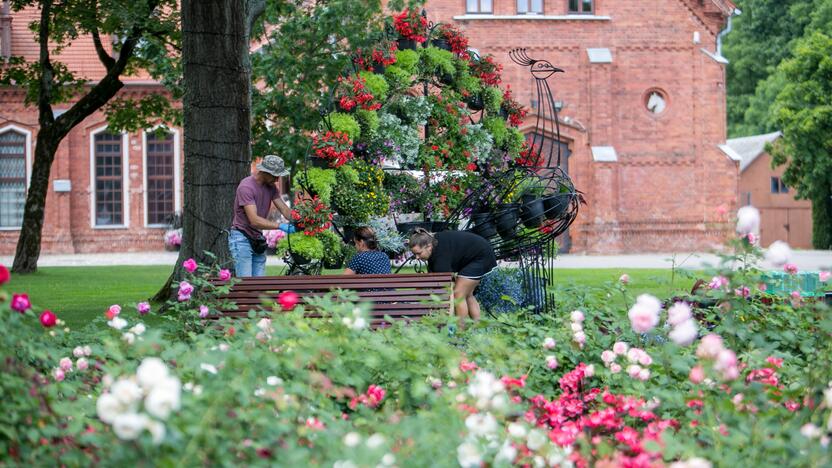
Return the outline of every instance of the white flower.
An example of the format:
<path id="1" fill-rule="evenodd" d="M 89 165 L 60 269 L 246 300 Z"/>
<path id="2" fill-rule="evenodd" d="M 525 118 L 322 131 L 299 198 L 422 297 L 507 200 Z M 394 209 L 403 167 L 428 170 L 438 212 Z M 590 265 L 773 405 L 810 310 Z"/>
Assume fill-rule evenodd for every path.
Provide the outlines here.
<path id="1" fill-rule="evenodd" d="M 543 344 L 544 349 L 553 349 L 556 345 L 556 343 L 554 339 L 550 337 L 545 337 Z"/>
<path id="2" fill-rule="evenodd" d="M 677 302 L 669 308 L 668 313 L 668 323 L 673 326 L 676 326 L 687 320 L 691 318 L 691 309 L 686 303 L 682 302 Z"/>
<path id="3" fill-rule="evenodd" d="M 200 366 L 201 369 L 212 374 L 217 374 L 217 368 L 213 365 L 205 363 L 201 363 Z"/>
<path id="4" fill-rule="evenodd" d="M 392 453 L 388 453 L 383 456 L 381 461 L 382 465 L 387 466 L 392 466 L 395 462 L 395 457 Z"/>
<path id="5" fill-rule="evenodd" d="M 489 405 L 492 396 L 503 391 L 504 387 L 503 383 L 492 374 L 486 371 L 478 370 L 475 375 L 473 380 L 468 387 L 468 393 L 477 400 L 477 407 L 483 409 Z"/>
<path id="6" fill-rule="evenodd" d="M 354 447 L 358 445 L 361 441 L 361 437 L 358 433 L 354 432 L 350 432 L 345 435 L 343 439 L 343 443 L 348 447 Z"/>
<path id="7" fill-rule="evenodd" d="M 800 432 L 804 437 L 811 438 L 815 438 L 821 436 L 822 432 L 818 427 L 811 423 L 807 423 L 801 427 Z"/>
<path id="8" fill-rule="evenodd" d="M 151 433 L 153 443 L 157 445 L 162 442 L 165 436 L 166 432 L 165 425 L 158 421 L 148 418 L 146 429 Z"/>
<path id="9" fill-rule="evenodd" d="M 133 440 L 137 438 L 146 427 L 148 418 L 144 414 L 128 413 L 116 415 L 112 425 L 114 433 L 122 440 Z"/>
<path id="10" fill-rule="evenodd" d="M 711 468 L 712 466 L 710 462 L 706 460 L 701 458 L 696 457 L 683 461 L 675 462 L 670 465 L 669 464 L 669 468 Z"/>
<path id="11" fill-rule="evenodd" d="M 120 317 L 116 316 L 111 320 L 107 322 L 107 325 L 118 330 L 122 329 L 128 325 L 128 322 L 124 319 Z"/>
<path id="12" fill-rule="evenodd" d="M 140 323 L 137 324 L 128 330 L 138 336 L 139 335 L 143 334 L 146 330 L 146 328 L 144 324 Z"/>
<path id="13" fill-rule="evenodd" d="M 675 327 L 668 335 L 673 342 L 680 346 L 687 346 L 693 343 L 698 335 L 697 325 L 693 319 L 688 319 Z"/>
<path id="14" fill-rule="evenodd" d="M 517 450 L 507 439 L 502 445 L 495 459 L 496 462 L 512 463 L 516 457 L 517 453 Z"/>
<path id="15" fill-rule="evenodd" d="M 632 348 L 627 351 L 626 355 L 629 362 L 634 363 L 638 362 L 641 355 L 642 350 L 638 348 Z"/>
<path id="16" fill-rule="evenodd" d="M 527 435 L 527 431 L 526 427 L 520 424 L 516 423 L 510 423 L 508 426 L 508 431 L 511 436 L 517 438 L 523 438 Z"/>
<path id="17" fill-rule="evenodd" d="M 83 348 L 84 347 L 78 346 L 73 349 L 73 356 L 77 358 L 79 358 L 85 356 Z"/>
<path id="18" fill-rule="evenodd" d="M 256 326 L 263 332 L 268 334 L 268 333 L 272 333 L 273 329 L 271 325 L 272 321 L 268 318 L 262 318 L 261 320 L 257 322 Z"/>
<path id="19" fill-rule="evenodd" d="M 498 429 L 498 424 L 494 416 L 487 412 L 485 413 L 476 413 L 468 416 L 465 421 L 466 426 L 471 434 L 479 436 L 487 436 L 496 433 Z"/>
<path id="20" fill-rule="evenodd" d="M 746 235 L 750 233 L 759 234 L 760 226 L 760 213 L 758 209 L 749 205 L 750 206 L 745 206 L 739 209 L 737 213 L 737 218 L 736 231 L 741 235 Z"/>
<path id="21" fill-rule="evenodd" d="M 115 396 L 110 393 L 102 393 L 96 402 L 96 408 L 98 417 L 105 423 L 112 424 L 116 416 L 122 413 L 124 406 Z"/>
<path id="22" fill-rule="evenodd" d="M 366 321 L 363 317 L 359 317 L 355 319 L 351 328 L 354 330 L 361 330 L 367 327 L 367 323 Z"/>
<path id="23" fill-rule="evenodd" d="M 148 413 L 155 417 L 162 419 L 167 419 L 171 412 L 179 409 L 181 396 L 181 384 L 178 378 L 173 377 L 169 377 L 157 384 L 146 398 L 144 404 Z"/>
<path id="24" fill-rule="evenodd" d="M 123 340 L 127 342 L 127 343 L 131 345 L 135 342 L 136 336 L 131 332 L 127 332 L 122 335 Z"/>
<path id="25" fill-rule="evenodd" d="M 638 295 L 637 301 L 630 309 L 628 314 L 633 330 L 638 333 L 646 333 L 653 329 L 658 324 L 661 305 L 657 298 L 647 294 Z"/>
<path id="26" fill-rule="evenodd" d="M 335 462 L 334 461 L 333 468 L 357 468 L 356 464 L 350 460 L 339 460 Z"/>
<path id="27" fill-rule="evenodd" d="M 584 371 L 584 375 L 589 378 L 593 377 L 595 372 L 594 364 L 590 364 L 585 367 Z"/>
<path id="28" fill-rule="evenodd" d="M 773 264 L 776 267 L 780 267 L 789 262 L 792 255 L 791 249 L 787 243 L 778 240 L 771 244 L 766 252 L 765 256 L 766 260 Z"/>
<path id="29" fill-rule="evenodd" d="M 227 343 L 221 343 L 218 345 L 218 349 L 223 352 L 227 352 L 230 347 Z"/>
<path id="30" fill-rule="evenodd" d="M 533 464 L 535 468 L 542 468 L 546 466 L 544 458 L 538 455 L 533 458 Z"/>
<path id="31" fill-rule="evenodd" d="M 500 412 L 504 412 L 508 407 L 509 403 L 508 397 L 505 393 L 501 393 L 494 396 L 491 400 L 491 407 L 496 411 Z"/>
<path id="32" fill-rule="evenodd" d="M 478 447 L 471 442 L 467 441 L 459 445 L 457 449 L 457 460 L 462 468 L 479 468 L 482 463 L 482 455 Z"/>
<path id="33" fill-rule="evenodd" d="M 583 312 L 579 310 L 576 310 L 571 312 L 570 317 L 572 322 L 583 322 L 585 317 L 584 316 Z"/>
<path id="34" fill-rule="evenodd" d="M 142 397 L 142 389 L 132 380 L 123 378 L 115 382 L 111 388 L 111 392 L 122 405 L 126 407 L 130 407 L 139 401 Z"/>
<path id="35" fill-rule="evenodd" d="M 366 444 L 369 448 L 374 449 L 380 446 L 384 443 L 385 439 L 383 435 L 376 433 L 367 438 Z"/>
<path id="36" fill-rule="evenodd" d="M 83 347 L 83 351 L 86 357 L 91 355 L 91 348 L 89 345 L 86 345 Z"/>
<path id="37" fill-rule="evenodd" d="M 530 450 L 536 451 L 545 445 L 548 440 L 546 434 L 542 431 L 538 429 L 532 429 L 529 433 L 527 439 L 527 445 Z"/>
<path id="38" fill-rule="evenodd" d="M 161 382 L 168 377 L 169 373 L 166 364 L 160 359 L 156 357 L 149 357 L 142 360 L 142 362 L 138 368 L 136 375 L 138 380 L 142 387 L 148 390 L 152 389 L 156 383 Z"/>
<path id="39" fill-rule="evenodd" d="M 571 324 L 571 328 L 573 332 L 581 332 L 583 329 L 581 323 L 577 322 L 572 322 Z"/>
<path id="40" fill-rule="evenodd" d="M 276 376 L 268 376 L 266 380 L 268 385 L 273 386 L 278 386 L 283 384 L 284 383 L 282 379 Z"/>

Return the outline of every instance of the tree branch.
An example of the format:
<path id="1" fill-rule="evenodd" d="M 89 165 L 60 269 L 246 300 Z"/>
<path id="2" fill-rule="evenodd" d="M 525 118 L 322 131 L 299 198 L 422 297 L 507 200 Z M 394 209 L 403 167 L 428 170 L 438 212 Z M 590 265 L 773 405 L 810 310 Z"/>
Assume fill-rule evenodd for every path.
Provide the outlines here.
<path id="1" fill-rule="evenodd" d="M 265 12 L 266 2 L 265 0 L 249 0 L 249 11 L 247 21 L 247 36 L 250 36 L 253 29 L 255 23 L 260 16 Z"/>
<path id="2" fill-rule="evenodd" d="M 103 47 L 99 33 L 97 25 L 92 31 L 92 36 L 96 51 L 99 59 L 104 66 L 108 70 L 115 65 L 115 61 L 106 51 Z"/>
<path id="3" fill-rule="evenodd" d="M 41 17 L 39 32 L 40 53 L 39 60 L 41 69 L 38 98 L 39 119 L 39 123 L 42 128 L 49 126 L 54 122 L 54 116 L 52 111 L 51 102 L 54 71 L 50 60 L 49 49 L 49 35 L 50 15 L 52 4 L 52 0 L 42 0 Z"/>

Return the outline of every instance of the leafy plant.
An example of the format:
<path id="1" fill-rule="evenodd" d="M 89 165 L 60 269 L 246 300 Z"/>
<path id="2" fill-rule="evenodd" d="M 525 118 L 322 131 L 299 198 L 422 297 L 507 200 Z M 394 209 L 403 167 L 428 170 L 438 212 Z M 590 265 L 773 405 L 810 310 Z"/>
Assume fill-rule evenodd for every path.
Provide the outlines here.
<path id="1" fill-rule="evenodd" d="M 412 9 L 408 8 L 393 17 L 393 26 L 402 38 L 412 40 L 418 43 L 425 42 L 427 30 L 427 20 L 414 8 Z"/>
<path id="2" fill-rule="evenodd" d="M 397 89 L 401 89 L 409 87 L 412 83 L 412 78 L 413 74 L 400 67 L 395 65 L 392 65 L 385 68 L 385 77 L 392 88 Z"/>
<path id="3" fill-rule="evenodd" d="M 453 55 L 451 52 L 430 46 L 419 51 L 421 60 L 420 67 L 424 76 L 430 77 L 436 75 L 448 75 L 453 76 L 456 70 L 454 66 Z"/>
<path id="4" fill-rule="evenodd" d="M 398 255 L 405 251 L 405 238 L 398 231 L 391 218 L 374 218 L 369 221 L 368 226 L 372 228 L 376 234 L 376 238 L 378 243 L 378 247 L 381 251 Z"/>
<path id="5" fill-rule="evenodd" d="M 321 241 L 323 248 L 323 254 L 322 258 L 323 262 L 329 265 L 335 265 L 339 263 L 343 260 L 343 254 L 342 250 L 343 244 L 342 240 L 333 230 L 327 230 L 319 233 L 316 237 Z"/>
<path id="6" fill-rule="evenodd" d="M 328 160 L 330 167 L 339 167 L 353 159 L 354 155 L 352 151 L 352 142 L 347 134 L 342 132 L 328 132 L 322 136 L 316 135 L 313 136 L 312 150 L 315 156 L 322 159 Z"/>
<path id="7" fill-rule="evenodd" d="M 379 123 L 378 111 L 369 111 L 362 109 L 358 109 L 355 114 L 355 118 L 360 127 L 360 133 L 362 137 L 362 141 L 371 141 L 377 134 Z"/>
<path id="8" fill-rule="evenodd" d="M 374 96 L 368 87 L 365 78 L 360 75 L 354 75 L 347 77 L 339 77 L 337 91 L 335 99 L 340 109 L 346 112 L 350 112 L 357 108 L 373 111 L 379 109 L 382 105 L 378 96 Z M 377 80 L 374 80 L 376 86 L 381 86 Z"/>
<path id="9" fill-rule="evenodd" d="M 419 63 L 420 55 L 416 51 L 410 50 L 400 50 L 396 52 L 396 67 L 411 75 L 417 74 L 417 67 Z"/>
<path id="10" fill-rule="evenodd" d="M 324 256 L 324 247 L 322 242 L 317 236 L 308 236 L 301 232 L 297 232 L 289 235 L 279 241 L 276 248 L 276 252 L 281 256 L 288 252 L 293 252 L 306 258 L 312 260 L 321 260 Z"/>
<path id="11" fill-rule="evenodd" d="M 332 132 L 340 132 L 345 134 L 354 141 L 361 137 L 361 127 L 358 121 L 351 115 L 338 112 L 328 113 L 328 117 Z"/>
<path id="12" fill-rule="evenodd" d="M 386 100 L 389 86 L 383 75 L 376 74 L 369 71 L 363 71 L 358 74 L 364 79 L 367 88 L 377 101 L 382 101 Z"/>
<path id="13" fill-rule="evenodd" d="M 487 160 L 491 152 L 494 143 L 491 134 L 485 129 L 481 123 L 476 124 L 466 124 L 464 128 L 463 145 L 470 153 L 471 160 Z"/>
<path id="14" fill-rule="evenodd" d="M 390 102 L 385 110 L 395 115 L 401 119 L 403 123 L 413 126 L 421 126 L 425 124 L 431 112 L 430 102 L 423 96 L 415 96 L 404 95 Z"/>
<path id="15" fill-rule="evenodd" d="M 354 225 L 365 222 L 372 216 L 386 214 L 389 207 L 389 200 L 382 187 L 384 172 L 378 167 L 361 160 L 355 160 L 351 164 L 341 167 L 338 172 L 336 185 L 333 189 L 332 196 L 333 206 L 337 212 L 348 220 L 348 224 Z"/>
<path id="16" fill-rule="evenodd" d="M 500 107 L 503 101 L 503 91 L 496 87 L 492 86 L 486 86 L 482 91 L 482 96 L 486 112 L 493 115 L 499 114 Z"/>
<path id="17" fill-rule="evenodd" d="M 421 143 L 418 129 L 412 126 L 403 124 L 397 116 L 382 112 L 379 119 L 379 126 L 378 135 L 371 143 L 371 150 L 387 160 L 398 162 L 404 167 L 411 167 L 418 163 L 419 148 Z"/>
<path id="18" fill-rule="evenodd" d="M 313 167 L 308 167 L 294 178 L 293 191 L 298 192 L 302 191 L 301 182 L 308 184 L 308 188 L 313 192 L 312 195 L 317 195 L 324 204 L 331 204 L 331 191 L 336 182 L 336 170 Z"/>
<path id="19" fill-rule="evenodd" d="M 305 198 L 295 203 L 291 211 L 291 216 L 294 223 L 298 228 L 303 230 L 303 234 L 310 236 L 316 235 L 330 228 L 333 214 L 329 207 L 321 201 L 317 195 L 310 198 Z"/>

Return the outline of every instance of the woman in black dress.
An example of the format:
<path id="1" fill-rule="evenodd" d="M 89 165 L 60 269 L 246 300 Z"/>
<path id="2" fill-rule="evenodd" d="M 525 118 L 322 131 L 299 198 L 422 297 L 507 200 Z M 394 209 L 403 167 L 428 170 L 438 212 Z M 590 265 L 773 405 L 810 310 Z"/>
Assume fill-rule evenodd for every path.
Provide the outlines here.
<path id="1" fill-rule="evenodd" d="M 456 274 L 453 294 L 456 314 L 460 319 L 460 328 L 464 327 L 464 319 L 469 318 L 477 321 L 480 317 L 480 307 L 473 293 L 480 280 L 497 266 L 495 255 L 492 247 L 487 240 L 475 234 L 463 231 L 446 231 L 433 234 L 422 228 L 417 228 L 410 237 L 409 244 L 410 250 L 417 258 L 427 261 L 429 272 L 451 272 Z"/>

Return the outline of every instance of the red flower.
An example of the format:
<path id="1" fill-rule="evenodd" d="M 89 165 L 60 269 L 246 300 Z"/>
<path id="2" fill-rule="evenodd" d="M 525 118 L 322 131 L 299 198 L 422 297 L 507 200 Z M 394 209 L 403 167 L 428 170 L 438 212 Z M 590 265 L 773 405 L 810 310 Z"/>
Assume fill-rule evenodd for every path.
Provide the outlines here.
<path id="1" fill-rule="evenodd" d="M 29 300 L 28 295 L 24 293 L 25 294 L 13 294 L 11 304 L 11 308 L 16 311 L 23 313 L 31 307 L 31 304 Z"/>
<path id="2" fill-rule="evenodd" d="M 406 9 L 398 15 L 394 15 L 394 27 L 402 38 L 415 41 L 421 43 L 426 41 L 425 35 L 427 27 L 427 20 L 415 10 Z"/>
<path id="3" fill-rule="evenodd" d="M 8 269 L 3 265 L 0 265 L 0 285 L 7 283 L 10 279 L 10 273 Z"/>
<path id="4" fill-rule="evenodd" d="M 44 310 L 40 316 L 40 321 L 43 326 L 47 328 L 53 327 L 57 323 L 57 318 L 55 314 L 49 310 Z"/>
<path id="5" fill-rule="evenodd" d="M 284 311 L 288 311 L 292 310 L 296 306 L 300 299 L 297 293 L 290 291 L 284 291 L 278 295 L 278 302 L 281 306 Z"/>
<path id="6" fill-rule="evenodd" d="M 477 166 L 474 162 L 470 163 L 466 166 L 469 171 L 475 171 L 477 168 Z"/>

